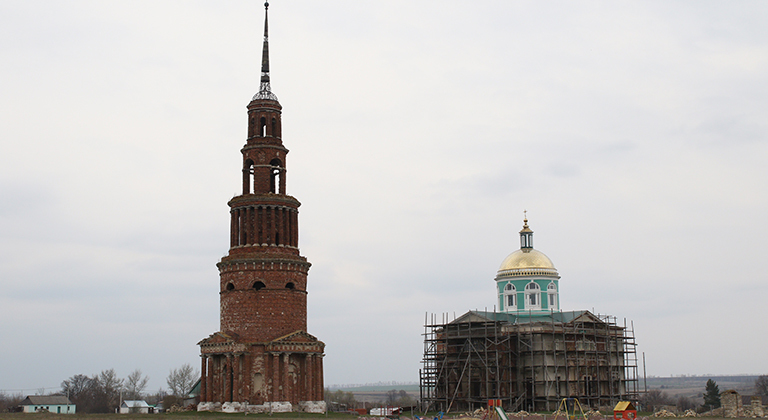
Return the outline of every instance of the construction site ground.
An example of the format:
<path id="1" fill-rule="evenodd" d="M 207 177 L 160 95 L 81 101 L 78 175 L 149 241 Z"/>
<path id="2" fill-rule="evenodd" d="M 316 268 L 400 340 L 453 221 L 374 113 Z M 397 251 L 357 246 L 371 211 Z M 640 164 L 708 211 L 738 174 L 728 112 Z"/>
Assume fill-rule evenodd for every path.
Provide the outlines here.
<path id="1" fill-rule="evenodd" d="M 241 417 L 245 417 L 253 419 L 308 420 L 322 420 L 326 419 L 343 420 L 379 420 L 383 418 L 371 416 L 360 416 L 344 413 L 311 414 L 305 413 L 250 414 L 246 416 L 242 413 L 183 412 L 178 413 L 152 414 L 72 414 L 68 415 L 48 413 L 0 413 L 0 420 L 149 420 L 153 419 L 162 420 L 222 420 L 227 419 L 231 420 Z M 518 416 L 514 413 L 509 413 L 509 420 L 555 420 L 555 416 L 551 414 L 530 414 Z M 476 417 L 467 413 L 455 413 L 442 416 L 446 420 L 492 420 L 480 416 Z M 613 420 L 612 414 L 605 416 L 590 416 L 587 420 Z M 655 420 L 659 417 L 641 415 L 636 420 Z M 437 413 L 428 413 L 421 419 L 432 420 Z M 398 420 L 417 420 L 409 415 L 401 415 Z M 715 417 L 701 416 L 707 420 L 720 420 L 724 417 Z M 560 415 L 557 419 L 567 420 L 564 416 Z M 582 416 L 577 416 L 575 420 L 583 420 Z"/>

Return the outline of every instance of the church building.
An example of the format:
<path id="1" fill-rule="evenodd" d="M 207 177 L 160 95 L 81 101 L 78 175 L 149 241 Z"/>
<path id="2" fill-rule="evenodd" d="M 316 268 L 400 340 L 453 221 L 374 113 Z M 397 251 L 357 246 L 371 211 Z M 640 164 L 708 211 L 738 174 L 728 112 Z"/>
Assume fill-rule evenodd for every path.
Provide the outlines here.
<path id="1" fill-rule="evenodd" d="M 587 310 L 561 311 L 559 291 L 560 277 L 551 259 L 533 247 L 533 233 L 525 217 L 520 235 L 520 249 L 511 253 L 502 261 L 495 278 L 497 311 L 470 311 L 451 321 L 443 319 L 439 323 L 434 314 L 425 324 L 424 354 L 420 371 L 420 398 L 426 410 L 445 411 L 454 410 L 472 410 L 487 406 L 489 400 L 498 400 L 506 412 L 556 410 L 564 399 L 577 398 L 582 406 L 609 411 L 618 401 L 636 401 L 638 395 L 636 346 L 631 322 L 620 325 L 614 316 L 594 314 Z"/>
<path id="2" fill-rule="evenodd" d="M 267 12 L 269 3 L 265 3 L 265 17 L 260 88 L 247 106 L 247 140 L 242 149 L 242 193 L 230 199 L 230 246 L 228 254 L 217 264 L 220 275 L 220 330 L 199 342 L 201 354 L 200 410 L 263 412 L 305 411 L 325 412 L 323 370 L 324 343 L 307 332 L 307 280 L 310 263 L 299 253 L 298 200 L 287 193 L 286 158 L 288 151 L 282 141 L 281 106 L 270 85 Z"/>

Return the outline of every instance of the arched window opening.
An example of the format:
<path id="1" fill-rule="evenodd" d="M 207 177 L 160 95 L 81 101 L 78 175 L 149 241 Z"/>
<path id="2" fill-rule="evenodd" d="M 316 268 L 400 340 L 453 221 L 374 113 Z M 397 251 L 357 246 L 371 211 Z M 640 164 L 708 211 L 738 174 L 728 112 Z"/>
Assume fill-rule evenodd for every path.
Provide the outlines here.
<path id="1" fill-rule="evenodd" d="M 274 118 L 272 118 L 271 123 L 271 131 L 273 136 L 278 137 L 279 135 L 277 128 L 277 120 Z"/>
<path id="2" fill-rule="evenodd" d="M 243 170 L 243 194 L 248 194 L 252 193 L 252 188 L 255 188 L 252 185 L 251 180 L 254 174 L 254 164 L 252 160 L 249 159 L 244 162 Z"/>
<path id="3" fill-rule="evenodd" d="M 257 290 L 257 291 L 262 289 L 266 287 L 266 286 L 263 282 L 259 281 L 256 281 L 253 285 L 253 289 Z"/>
<path id="4" fill-rule="evenodd" d="M 249 137 L 253 136 L 255 128 L 255 119 L 253 115 L 250 115 L 249 119 L 248 130 L 248 135 Z"/>
<path id="5" fill-rule="evenodd" d="M 281 179 L 284 169 L 282 163 L 279 159 L 273 159 L 270 163 L 271 168 L 270 185 L 270 192 L 277 194 L 281 194 L 285 193 L 281 190 L 282 184 Z"/>
<path id="6" fill-rule="evenodd" d="M 280 178 L 281 172 L 280 168 L 275 168 L 273 167 L 271 171 L 271 192 L 276 194 L 280 193 L 279 189 L 280 185 Z"/>
<path id="7" fill-rule="evenodd" d="M 548 296 L 548 307 L 551 309 L 557 309 L 557 288 L 554 282 L 550 282 L 550 283 L 547 288 Z"/>
<path id="8" fill-rule="evenodd" d="M 513 311 L 517 310 L 516 292 L 516 288 L 512 283 L 508 283 L 504 289 L 504 303 L 507 311 Z"/>
<path id="9" fill-rule="evenodd" d="M 226 285 L 226 290 L 230 291 L 235 289 L 233 288 L 235 288 L 233 282 L 232 284 L 231 282 Z"/>
<path id="10" fill-rule="evenodd" d="M 295 286 L 293 282 L 290 282 L 286 284 L 285 288 L 288 289 L 294 290 L 295 288 Z"/>
<path id="11" fill-rule="evenodd" d="M 266 118 L 262 117 L 261 116 L 260 122 L 260 126 L 259 130 L 260 136 L 265 137 L 266 137 L 267 133 L 267 127 Z"/>
<path id="12" fill-rule="evenodd" d="M 279 245 L 281 244 L 280 240 L 280 236 L 279 232 L 275 232 L 275 245 Z"/>
<path id="13" fill-rule="evenodd" d="M 540 289 L 539 285 L 534 282 L 531 282 L 526 285 L 525 289 L 526 301 L 525 303 L 526 309 L 540 309 L 541 305 L 540 296 Z"/>

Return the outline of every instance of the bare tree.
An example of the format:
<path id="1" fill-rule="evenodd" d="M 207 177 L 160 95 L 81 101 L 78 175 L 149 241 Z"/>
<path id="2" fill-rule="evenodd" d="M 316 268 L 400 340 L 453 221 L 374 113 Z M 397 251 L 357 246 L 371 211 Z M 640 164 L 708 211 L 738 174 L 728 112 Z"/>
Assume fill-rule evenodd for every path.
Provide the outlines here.
<path id="1" fill-rule="evenodd" d="M 768 375 L 760 375 L 755 381 L 755 391 L 756 395 L 760 395 L 763 396 L 768 395 Z"/>
<path id="2" fill-rule="evenodd" d="M 408 394 L 405 390 L 399 390 L 393 389 L 387 392 L 386 397 L 385 404 L 393 406 L 401 406 L 405 407 L 415 405 L 415 399 Z"/>
<path id="3" fill-rule="evenodd" d="M 113 412 L 119 405 L 120 392 L 123 384 L 123 379 L 118 378 L 114 368 L 107 370 L 103 370 L 98 376 L 94 375 L 94 412 L 103 413 L 108 413 Z"/>
<path id="4" fill-rule="evenodd" d="M 190 391 L 200 376 L 199 372 L 194 370 L 190 364 L 183 364 L 180 368 L 171 370 L 169 375 L 167 378 L 167 383 L 171 394 L 178 398 L 184 398 Z"/>
<path id="5" fill-rule="evenodd" d="M 140 369 L 137 369 L 132 372 L 126 377 L 124 386 L 125 392 L 125 399 L 134 400 L 141 399 L 141 396 L 146 387 L 149 380 L 148 376 L 144 376 L 142 379 L 142 373 Z"/>
<path id="6" fill-rule="evenodd" d="M 691 410 L 696 408 L 696 404 L 690 397 L 684 396 L 682 396 L 682 395 L 678 397 L 676 404 L 676 408 L 681 412 L 683 412 L 690 409 Z"/>
<path id="7" fill-rule="evenodd" d="M 664 392 L 658 389 L 651 389 L 640 398 L 640 402 L 642 405 L 644 411 L 655 411 L 661 408 L 661 406 L 668 405 L 672 405 L 672 399 Z"/>
<path id="8" fill-rule="evenodd" d="M 351 392 L 346 392 L 339 389 L 333 392 L 326 388 L 324 394 L 325 400 L 329 408 L 333 411 L 347 411 L 345 410 L 356 408 L 357 402 L 353 393 Z"/>
<path id="9" fill-rule="evenodd" d="M 68 397 L 77 407 L 77 412 L 88 413 L 93 412 L 94 400 L 93 402 L 95 388 L 96 384 L 94 379 L 82 374 L 77 374 L 62 382 L 61 386 L 62 394 Z"/>
<path id="10" fill-rule="evenodd" d="M 145 396 L 145 400 L 151 405 L 153 405 L 163 401 L 166 396 L 168 395 L 166 391 L 161 387 L 161 388 L 153 394 L 149 394 Z"/>
<path id="11" fill-rule="evenodd" d="M 397 403 L 398 396 L 398 392 L 395 388 L 391 390 L 387 391 L 385 404 L 390 405 L 395 405 L 396 401 Z"/>
<path id="12" fill-rule="evenodd" d="M 14 409 L 21 403 L 24 398 L 24 396 L 20 393 L 14 395 L 8 394 L 3 393 L 5 392 L 0 391 L 0 412 L 12 411 Z"/>

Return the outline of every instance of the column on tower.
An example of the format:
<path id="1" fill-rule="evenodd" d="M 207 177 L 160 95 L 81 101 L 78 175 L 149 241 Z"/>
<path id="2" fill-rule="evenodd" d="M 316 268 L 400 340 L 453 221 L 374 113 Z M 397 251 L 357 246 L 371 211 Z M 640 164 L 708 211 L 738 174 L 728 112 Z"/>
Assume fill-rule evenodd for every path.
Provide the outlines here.
<path id="1" fill-rule="evenodd" d="M 292 384 L 290 380 L 290 374 L 289 370 L 290 360 L 290 353 L 284 351 L 282 359 L 283 359 L 281 368 L 282 368 L 283 387 L 282 388 L 282 401 L 292 401 Z"/>
<path id="2" fill-rule="evenodd" d="M 306 390 L 304 398 L 308 401 L 315 401 L 314 396 L 313 388 L 314 382 L 314 374 L 313 370 L 314 368 L 313 363 L 314 355 L 311 353 L 307 353 L 305 362 L 306 368 Z"/>
<path id="3" fill-rule="evenodd" d="M 276 352 L 272 354 L 272 375 L 273 373 L 272 393 L 270 401 L 280 401 L 280 364 L 279 362 L 280 354 Z"/>
<path id="4" fill-rule="evenodd" d="M 241 401 L 240 394 L 240 387 L 241 365 L 241 354 L 236 352 L 233 356 L 232 377 L 233 377 L 232 384 L 232 401 Z"/>
<path id="5" fill-rule="evenodd" d="M 207 355 L 201 355 L 201 370 L 200 393 L 200 401 L 203 402 L 207 401 L 207 383 L 206 385 L 207 379 Z"/>
<path id="6" fill-rule="evenodd" d="M 232 354 L 226 354 L 224 360 L 223 372 L 224 382 L 224 402 L 232 402 Z"/>

